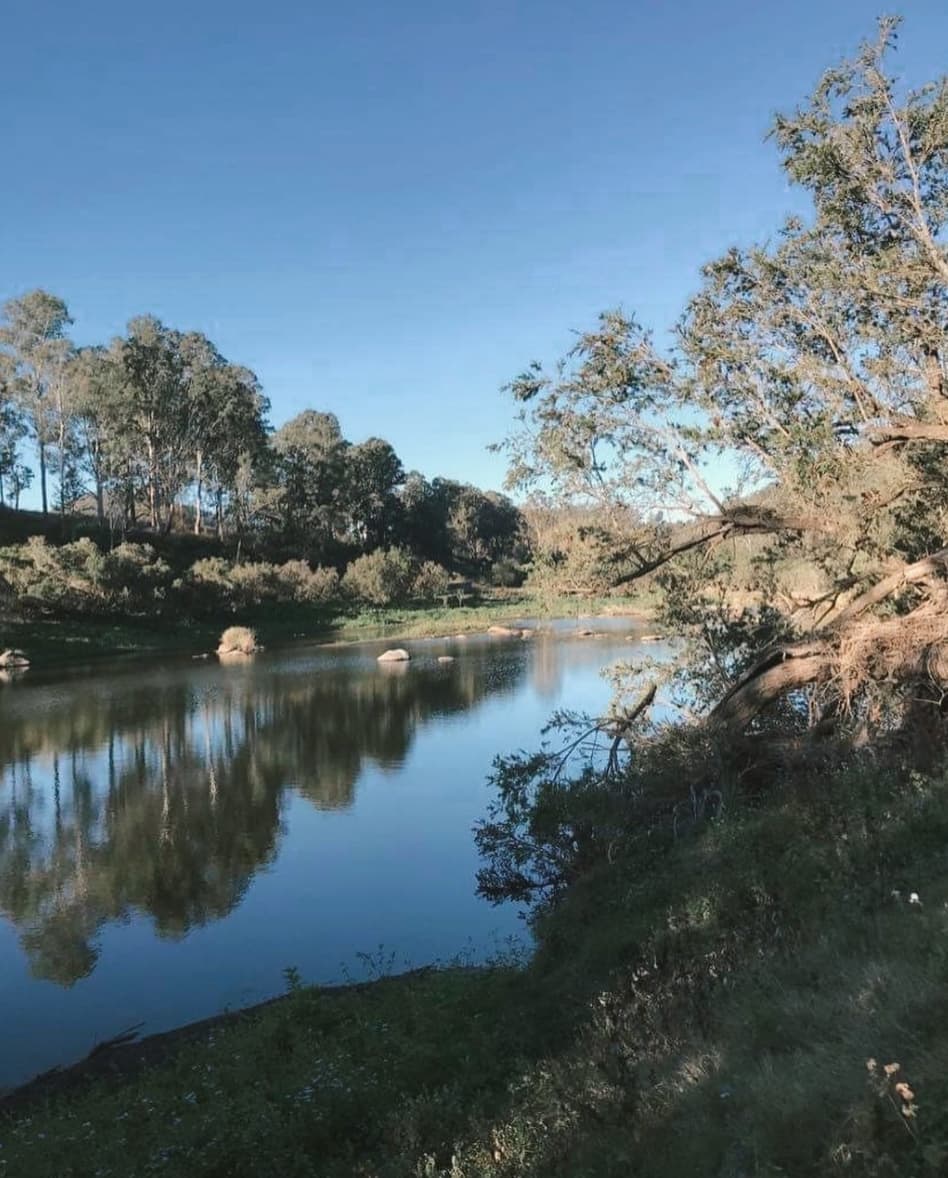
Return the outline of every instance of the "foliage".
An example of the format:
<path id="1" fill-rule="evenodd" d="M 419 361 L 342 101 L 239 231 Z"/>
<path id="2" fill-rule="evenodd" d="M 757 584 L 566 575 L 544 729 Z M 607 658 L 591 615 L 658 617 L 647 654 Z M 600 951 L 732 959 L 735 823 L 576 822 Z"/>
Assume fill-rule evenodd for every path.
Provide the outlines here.
<path id="1" fill-rule="evenodd" d="M 413 595 L 424 600 L 436 599 L 446 594 L 451 581 L 450 574 L 443 566 L 433 561 L 426 561 L 421 564 L 415 577 L 412 590 Z"/>
<path id="2" fill-rule="evenodd" d="M 702 287 L 685 309 L 667 353 L 631 315 L 608 311 L 553 371 L 534 364 L 509 386 L 521 409 L 521 428 L 509 441 L 512 485 L 542 487 L 558 503 L 595 514 L 596 528 L 578 532 L 588 550 L 572 545 L 577 561 L 620 586 L 645 577 L 664 587 L 673 612 L 682 597 L 694 606 L 688 631 L 720 689 L 709 719 L 741 733 L 785 696 L 805 694 L 812 719 L 876 731 L 934 716 L 945 680 L 940 652 L 948 639 L 947 485 L 940 459 L 948 439 L 948 247 L 948 81 L 902 95 L 885 65 L 895 39 L 896 21 L 883 20 L 878 40 L 826 74 L 806 105 L 775 120 L 773 131 L 787 175 L 813 199 L 810 218 L 790 218 L 768 245 L 730 251 L 704 267 Z M 788 620 L 775 653 L 773 626 L 759 629 L 751 609 L 742 641 L 749 657 L 732 662 L 728 678 L 707 643 L 720 628 L 719 547 L 746 536 L 757 539 L 748 601 L 730 601 L 734 611 L 779 603 Z M 815 569 L 810 592 L 779 594 L 778 570 L 789 565 Z M 875 635 L 883 656 L 863 661 L 861 678 L 845 672 L 850 646 L 872 647 Z M 541 548 L 536 567 L 541 576 L 569 559 Z M 892 612 L 907 618 L 899 644 L 883 628 Z"/>
<path id="3" fill-rule="evenodd" d="M 384 606 L 404 600 L 409 594 L 415 578 L 414 563 L 408 551 L 402 548 L 395 547 L 388 549 L 378 549 L 355 560 L 348 567 L 342 580 L 342 587 L 351 597 L 374 606 Z"/>
<path id="4" fill-rule="evenodd" d="M 280 562 L 290 559 L 335 567 L 380 548 L 408 547 L 416 558 L 481 572 L 500 557 L 521 554 L 520 511 L 505 497 L 453 481 L 406 474 L 392 444 L 375 436 L 354 444 L 344 437 L 336 415 L 307 408 L 270 435 L 269 405 L 254 372 L 225 358 L 203 333 L 178 331 L 150 315 L 131 319 L 124 334 L 107 344 L 77 348 L 66 335 L 71 319 L 64 301 L 39 289 L 7 301 L 0 309 L 0 506 L 18 503 L 33 474 L 23 452 L 23 440 L 32 440 L 38 459 L 43 515 L 48 515 L 51 487 L 55 490 L 64 539 L 77 511 L 94 516 L 101 528 L 124 537 L 145 524 L 154 536 L 187 530 L 237 542 L 237 551 Z"/>
<path id="5" fill-rule="evenodd" d="M 520 588 L 526 580 L 526 572 L 520 564 L 507 558 L 503 558 L 496 561 L 493 565 L 490 573 L 491 583 L 495 586 L 503 588 Z"/>
<path id="6" fill-rule="evenodd" d="M 87 538 L 56 547 L 51 545 L 42 537 L 33 537 L 25 545 L 0 549 L 0 573 L 23 605 L 33 604 L 73 612 L 94 614 L 154 612 L 160 610 L 171 586 L 171 569 L 149 546 L 125 542 L 106 554 Z"/>

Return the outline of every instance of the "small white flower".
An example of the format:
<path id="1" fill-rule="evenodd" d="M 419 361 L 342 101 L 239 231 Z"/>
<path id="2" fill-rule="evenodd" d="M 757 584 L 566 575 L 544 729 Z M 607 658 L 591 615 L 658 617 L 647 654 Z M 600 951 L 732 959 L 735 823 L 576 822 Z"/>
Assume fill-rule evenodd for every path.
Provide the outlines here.
<path id="1" fill-rule="evenodd" d="M 912 892 L 909 897 L 909 903 L 911 904 L 920 905 L 921 903 L 919 895 L 917 892 Z"/>

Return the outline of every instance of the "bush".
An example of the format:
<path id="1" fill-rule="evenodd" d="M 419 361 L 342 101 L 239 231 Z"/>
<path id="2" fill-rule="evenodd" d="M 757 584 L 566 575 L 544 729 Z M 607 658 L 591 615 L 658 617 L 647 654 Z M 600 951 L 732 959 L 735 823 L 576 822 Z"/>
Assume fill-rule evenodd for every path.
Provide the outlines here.
<path id="1" fill-rule="evenodd" d="M 313 570 L 305 560 L 292 560 L 286 562 L 276 570 L 286 599 L 309 603 L 318 603 L 330 601 L 338 595 L 340 579 L 337 570 L 331 567 L 318 567 Z"/>
<path id="2" fill-rule="evenodd" d="M 102 595 L 99 584 L 102 568 L 102 555 L 87 538 L 59 548 L 51 547 L 42 536 L 33 536 L 22 546 L 6 548 L 0 551 L 0 572 L 15 596 L 65 608 L 74 608 L 84 602 L 93 603 Z"/>
<path id="3" fill-rule="evenodd" d="M 219 654 L 237 654 L 250 655 L 261 649 L 258 644 L 255 632 L 251 629 L 241 626 L 231 626 L 226 629 L 221 636 L 217 652 Z"/>
<path id="4" fill-rule="evenodd" d="M 526 573 L 523 567 L 513 560 L 502 558 L 492 566 L 490 574 L 491 583 L 496 587 L 511 588 L 518 588 L 522 586 L 526 578 Z"/>
<path id="5" fill-rule="evenodd" d="M 239 608 L 247 608 L 284 599 L 278 568 L 265 562 L 234 564 L 230 571 L 230 584 L 234 604 Z"/>
<path id="6" fill-rule="evenodd" d="M 111 607 L 128 612 L 141 612 L 152 610 L 166 599 L 171 583 L 172 572 L 168 564 L 158 556 L 150 545 L 124 542 L 105 555 L 101 576 L 101 584 Z"/>
<path id="7" fill-rule="evenodd" d="M 221 557 L 211 557 L 196 561 L 179 583 L 179 589 L 186 598 L 188 608 L 202 612 L 209 609 L 228 608 L 234 605 L 233 587 L 230 578 L 231 563 Z"/>
<path id="8" fill-rule="evenodd" d="M 415 576 L 414 562 L 407 550 L 395 547 L 385 550 L 380 549 L 360 557 L 349 565 L 342 582 L 344 590 L 353 598 L 375 606 L 384 606 L 403 600 L 409 595 Z"/>
<path id="9" fill-rule="evenodd" d="M 446 593 L 451 579 L 447 570 L 441 565 L 432 561 L 427 561 L 422 564 L 414 581 L 413 592 L 415 596 L 427 600 L 433 599 Z"/>

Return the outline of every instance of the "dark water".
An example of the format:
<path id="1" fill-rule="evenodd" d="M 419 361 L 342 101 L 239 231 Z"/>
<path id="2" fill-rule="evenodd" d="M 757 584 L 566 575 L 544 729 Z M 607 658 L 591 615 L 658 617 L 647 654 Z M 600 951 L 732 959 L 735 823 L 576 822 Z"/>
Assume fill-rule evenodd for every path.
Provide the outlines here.
<path id="1" fill-rule="evenodd" d="M 96 1043 L 142 1021 L 146 1034 L 262 999 L 284 989 L 283 969 L 296 966 L 306 980 L 331 982 L 457 956 L 476 961 L 526 934 L 515 909 L 492 907 L 474 896 L 477 860 L 470 829 L 490 798 L 485 779 L 495 753 L 533 745 L 546 718 L 560 704 L 596 711 L 609 699 L 600 668 L 635 651 L 625 624 L 613 623 L 606 638 L 580 639 L 564 624 L 558 634 L 520 641 L 481 638 L 404 643 L 415 655 L 410 666 L 379 667 L 379 644 L 268 653 L 236 665 L 180 660 L 136 666 L 126 662 L 55 680 L 33 672 L 0 690 L 0 1087 L 84 1054 Z M 458 656 L 449 666 L 436 661 L 446 652 Z"/>

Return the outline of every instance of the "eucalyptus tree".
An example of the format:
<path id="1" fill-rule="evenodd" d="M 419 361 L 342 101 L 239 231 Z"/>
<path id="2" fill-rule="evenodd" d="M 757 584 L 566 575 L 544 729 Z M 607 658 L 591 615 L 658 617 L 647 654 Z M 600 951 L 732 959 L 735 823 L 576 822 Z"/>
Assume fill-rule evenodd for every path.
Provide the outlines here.
<path id="1" fill-rule="evenodd" d="M 382 546 L 391 541 L 398 531 L 401 505 L 396 492 L 406 477 L 401 462 L 391 444 L 381 438 L 371 438 L 363 442 L 349 446 L 345 451 L 343 471 L 343 503 L 346 520 L 346 538 L 364 551 Z"/>
<path id="2" fill-rule="evenodd" d="M 338 526 L 342 507 L 345 455 L 348 448 L 335 415 L 308 409 L 284 424 L 273 436 L 272 445 L 277 461 L 280 525 L 285 540 L 312 557 L 320 558 L 331 544 Z"/>
<path id="3" fill-rule="evenodd" d="M 36 444 L 39 467 L 42 511 L 48 514 L 48 453 L 51 446 L 59 442 L 60 472 L 64 470 L 68 421 L 65 402 L 67 385 L 66 374 L 73 349 L 65 333 L 72 322 L 65 301 L 43 290 L 38 289 L 7 301 L 0 310 L 0 351 L 6 358 L 7 376 L 5 382 L 21 406 Z"/>
<path id="4" fill-rule="evenodd" d="M 231 517 L 239 533 L 243 525 L 248 494 L 265 475 L 268 465 L 268 420 L 269 402 L 263 394 L 257 377 L 251 370 L 240 365 L 225 362 L 214 374 L 213 412 L 204 420 L 203 438 L 205 481 L 213 496 L 216 529 L 219 537 L 223 539 L 226 517 Z M 194 531 L 199 531 L 200 486 L 195 491 L 199 509 Z"/>
<path id="5" fill-rule="evenodd" d="M 21 492 L 31 482 L 32 472 L 21 460 L 20 444 L 27 432 L 26 424 L 15 402 L 11 399 L 4 399 L 0 390 L 0 506 L 10 505 L 15 508 L 19 506 L 19 497 Z"/>
<path id="6" fill-rule="evenodd" d="M 222 532 L 225 495 L 234 487 L 242 454 L 259 452 L 265 441 L 267 404 L 255 375 L 246 368 L 228 363 L 209 339 L 197 332 L 182 333 L 169 328 L 153 317 L 145 316 L 130 321 L 126 338 L 115 341 L 111 350 L 120 380 L 119 408 L 122 443 L 132 467 L 138 466 L 140 482 L 146 492 L 150 527 L 170 529 L 174 510 L 190 488 L 195 499 L 195 530 L 201 531 L 205 490 L 210 489 L 215 497 L 218 530 Z"/>
<path id="7" fill-rule="evenodd" d="M 121 505 L 123 519 L 126 505 L 135 493 L 129 477 L 130 457 L 127 446 L 127 424 L 125 409 L 123 370 L 114 351 L 96 345 L 79 349 L 73 361 L 70 377 L 74 425 L 80 469 L 91 480 L 98 522 L 112 521 L 117 507 Z"/>
<path id="8" fill-rule="evenodd" d="M 607 312 L 552 371 L 535 364 L 509 386 L 521 407 L 521 427 L 509 441 L 512 486 L 544 488 L 560 501 L 599 509 L 603 522 L 626 521 L 614 534 L 615 584 L 651 577 L 665 587 L 668 615 L 700 639 L 711 728 L 741 733 L 779 700 L 794 723 L 843 726 L 857 721 L 866 731 L 938 718 L 948 667 L 948 315 L 948 78 L 906 93 L 887 70 L 898 23 L 884 20 L 878 38 L 825 76 L 800 108 L 777 118 L 772 130 L 787 176 L 812 198 L 811 214 L 787 220 L 770 243 L 730 251 L 704 268 L 702 286 L 678 323 L 674 347 L 665 352 L 630 314 Z M 759 598 L 749 609 L 716 610 L 708 594 L 736 540 L 758 538 Z M 824 583 L 819 593 L 787 593 L 776 610 L 770 569 L 789 556 L 820 568 Z"/>

